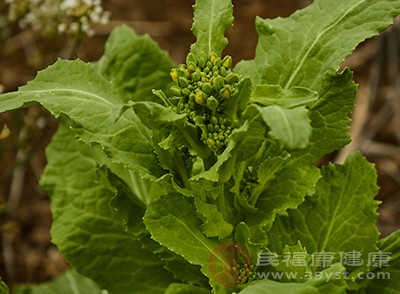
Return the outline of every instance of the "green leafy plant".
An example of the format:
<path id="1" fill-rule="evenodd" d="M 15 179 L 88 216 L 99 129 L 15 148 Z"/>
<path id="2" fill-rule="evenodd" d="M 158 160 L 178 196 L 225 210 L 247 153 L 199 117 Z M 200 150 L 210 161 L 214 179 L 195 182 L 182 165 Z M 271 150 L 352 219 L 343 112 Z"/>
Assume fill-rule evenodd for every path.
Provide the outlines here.
<path id="1" fill-rule="evenodd" d="M 321 157 L 349 143 L 348 125 L 356 91 L 349 68 L 337 72 L 341 62 L 361 42 L 388 27 L 400 12 L 400 2 L 396 0 L 318 0 L 288 18 L 266 19 L 257 18 L 256 25 L 259 39 L 254 60 L 241 61 L 233 69 L 231 57 L 222 55 L 228 42 L 223 33 L 233 22 L 231 0 L 198 0 L 194 7 L 193 32 L 197 39 L 191 47 L 184 64 L 175 66 L 149 37 L 137 35 L 125 26 L 115 29 L 107 42 L 104 56 L 94 64 L 61 60 L 38 74 L 34 80 L 14 93 L 0 95 L 0 111 L 6 111 L 38 103 L 61 121 L 60 126 L 47 150 L 48 165 L 41 180 L 42 187 L 51 196 L 53 217 L 52 240 L 78 273 L 71 272 L 55 281 L 58 290 L 71 283 L 84 289 L 91 284 L 82 274 L 99 285 L 91 287 L 93 294 L 105 289 L 110 293 L 375 293 L 400 293 L 400 246 L 399 231 L 381 240 L 375 225 L 377 204 L 374 198 L 378 190 L 374 167 L 358 153 L 351 154 L 343 165 L 329 164 L 319 169 L 314 165 Z M 55 291 L 51 282 L 39 288 L 21 288 L 16 292 Z"/>

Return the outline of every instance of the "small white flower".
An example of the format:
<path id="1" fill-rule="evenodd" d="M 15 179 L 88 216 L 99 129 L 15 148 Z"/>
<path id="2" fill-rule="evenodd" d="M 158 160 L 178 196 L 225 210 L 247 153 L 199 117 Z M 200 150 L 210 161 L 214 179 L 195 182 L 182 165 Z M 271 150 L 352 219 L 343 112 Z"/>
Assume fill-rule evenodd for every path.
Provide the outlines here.
<path id="1" fill-rule="evenodd" d="M 97 14 L 101 14 L 103 12 L 103 8 L 100 6 L 95 6 L 93 12 Z"/>
<path id="2" fill-rule="evenodd" d="M 66 32 L 67 27 L 65 23 L 59 23 L 57 28 L 59 33 L 63 33 Z"/>
<path id="3" fill-rule="evenodd" d="M 70 24 L 70 31 L 71 33 L 75 33 L 78 32 L 79 28 L 79 24 L 75 22 L 74 22 Z"/>
<path id="4" fill-rule="evenodd" d="M 101 0 L 3 0 L 9 4 L 8 20 L 17 21 L 21 28 L 30 28 L 47 32 L 55 31 L 59 33 L 70 33 L 74 34 L 80 31 L 88 35 L 94 34 L 92 27 L 95 24 L 105 24 L 109 21 L 110 13 L 103 9 Z"/>
<path id="5" fill-rule="evenodd" d="M 79 0 L 64 0 L 61 4 L 61 8 L 64 9 L 72 8 L 79 5 Z"/>
<path id="6" fill-rule="evenodd" d="M 104 25 L 108 23 L 110 18 L 110 13 L 105 13 L 102 17 L 100 23 Z"/>

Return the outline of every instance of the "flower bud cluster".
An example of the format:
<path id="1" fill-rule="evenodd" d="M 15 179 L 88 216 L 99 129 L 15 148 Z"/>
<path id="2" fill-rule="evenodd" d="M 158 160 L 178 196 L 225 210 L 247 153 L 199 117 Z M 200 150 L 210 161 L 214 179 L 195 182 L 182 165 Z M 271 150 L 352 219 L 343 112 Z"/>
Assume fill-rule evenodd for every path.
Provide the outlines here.
<path id="1" fill-rule="evenodd" d="M 188 117 L 188 121 L 198 126 L 203 130 L 202 139 L 210 148 L 216 154 L 220 154 L 226 147 L 228 143 L 228 138 L 234 127 L 223 112 L 224 108 L 224 103 L 228 100 L 233 98 L 238 92 L 237 88 L 239 81 L 239 76 L 231 71 L 232 59 L 229 55 L 222 59 L 216 56 L 213 52 L 207 59 L 202 57 L 197 58 L 191 54 L 188 55 L 186 64 L 182 64 L 172 70 L 170 74 L 172 79 L 176 83 L 169 89 L 174 96 L 172 100 L 175 106 L 174 110 L 178 113 L 186 113 Z"/>
<path id="2" fill-rule="evenodd" d="M 232 272 L 235 279 L 235 285 L 240 285 L 253 280 L 257 277 L 254 271 L 254 267 L 253 265 L 248 263 L 248 262 L 243 263 L 245 264 L 239 264 L 239 263 L 234 267 L 232 268 Z"/>
<path id="3" fill-rule="evenodd" d="M 240 183 L 240 192 L 241 196 L 248 198 L 249 198 L 254 188 L 258 183 L 258 181 L 257 176 L 253 173 L 253 169 L 250 165 L 248 168 L 246 168 L 243 174 L 242 179 Z"/>
<path id="4" fill-rule="evenodd" d="M 8 7 L 8 19 L 12 22 L 17 22 L 22 29 L 29 28 L 48 34 L 55 32 L 61 33 L 74 34 L 83 33 L 89 35 L 94 34 L 93 25 L 107 23 L 109 19 L 109 12 L 103 10 L 100 0 L 6 0 Z"/>

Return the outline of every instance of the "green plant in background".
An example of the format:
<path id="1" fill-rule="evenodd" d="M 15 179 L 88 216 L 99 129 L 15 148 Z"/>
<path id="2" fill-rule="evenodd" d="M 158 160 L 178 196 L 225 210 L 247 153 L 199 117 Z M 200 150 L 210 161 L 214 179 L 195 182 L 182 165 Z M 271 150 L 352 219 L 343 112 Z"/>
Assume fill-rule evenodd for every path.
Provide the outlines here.
<path id="1" fill-rule="evenodd" d="M 95 64 L 61 60 L 38 74 L 34 80 L 14 93 L 0 95 L 0 111 L 6 111 L 39 103 L 62 122 L 47 151 L 48 164 L 41 181 L 42 188 L 51 196 L 53 217 L 52 240 L 77 272 L 70 272 L 54 281 L 37 287 L 20 287 L 15 293 L 63 292 L 73 285 L 88 293 L 325 293 L 399 293 L 400 247 L 399 231 L 381 240 L 375 225 L 378 201 L 373 200 L 377 192 L 375 169 L 358 153 L 351 154 L 343 165 L 328 164 L 320 169 L 314 166 L 321 157 L 349 143 L 348 129 L 349 115 L 353 108 L 356 87 L 349 69 L 337 72 L 341 62 L 361 42 L 388 27 L 400 12 L 400 0 L 319 0 L 289 17 L 271 20 L 257 19 L 256 23 L 259 39 L 254 60 L 240 62 L 232 69 L 231 57 L 222 55 L 227 42 L 223 32 L 232 25 L 232 3 L 226 0 L 199 0 L 194 7 L 193 32 L 198 40 L 192 45 L 184 64 L 174 66 L 167 55 L 148 37 L 138 36 L 125 26 L 115 29 L 107 42 L 104 56 Z"/>

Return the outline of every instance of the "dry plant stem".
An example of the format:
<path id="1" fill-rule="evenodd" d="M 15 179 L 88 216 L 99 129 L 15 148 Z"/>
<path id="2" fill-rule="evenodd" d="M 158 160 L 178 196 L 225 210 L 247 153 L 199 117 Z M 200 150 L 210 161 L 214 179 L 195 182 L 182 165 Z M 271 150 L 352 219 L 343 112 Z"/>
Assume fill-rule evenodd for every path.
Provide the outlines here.
<path id="1" fill-rule="evenodd" d="M 390 90 L 391 90 L 389 95 L 395 115 L 394 115 L 393 119 L 395 135 L 398 143 L 400 143 L 400 83 L 399 62 L 399 58 L 400 48 L 398 38 L 400 37 L 399 28 L 399 22 L 394 26 L 393 26 L 389 32 L 388 47 L 388 52 L 389 66 L 388 70 L 389 72 L 390 86 L 391 84 Z"/>
<path id="2" fill-rule="evenodd" d="M 379 210 L 380 222 L 377 223 L 379 230 L 382 234 L 382 236 L 386 236 L 400 227 L 398 225 L 399 221 L 398 216 L 400 212 L 400 191 L 399 191 L 386 199 L 380 206 Z"/>
<path id="3" fill-rule="evenodd" d="M 65 49 L 60 52 L 60 56 L 63 58 L 68 59 L 78 58 L 78 54 L 77 53 L 82 41 L 83 37 L 84 37 L 81 31 L 79 30 L 76 34 L 71 37 L 73 38 L 68 38 L 68 40 L 66 46 L 63 48 Z"/>
<path id="4" fill-rule="evenodd" d="M 26 166 L 25 162 L 26 160 L 26 152 L 23 148 L 19 148 L 17 152 L 16 159 L 16 164 L 12 176 L 10 191 L 8 198 L 8 209 L 12 217 L 15 217 L 16 211 L 20 202 L 25 178 Z M 5 266 L 8 278 L 11 281 L 15 281 L 16 277 L 15 262 L 15 256 L 13 246 L 12 236 L 5 235 L 3 237 L 3 254 Z M 24 126 L 21 131 L 19 137 L 19 143 L 25 141 L 27 131 L 27 127 Z"/>
<path id="5" fill-rule="evenodd" d="M 397 165 L 394 161 L 389 158 L 385 159 L 382 159 L 380 163 L 379 167 L 395 181 L 400 185 L 400 173 L 399 169 Z M 400 150 L 400 148 L 398 148 L 398 153 Z"/>
<path id="6" fill-rule="evenodd" d="M 372 118 L 368 127 L 365 131 L 364 129 L 363 137 L 365 142 L 361 142 L 360 145 L 362 149 L 364 145 L 365 146 L 368 145 L 374 136 L 382 129 L 389 119 L 393 116 L 394 110 L 392 104 L 387 101 L 386 101 L 381 108 L 377 114 Z"/>
<path id="7" fill-rule="evenodd" d="M 29 46 L 36 42 L 36 38 L 32 32 L 33 31 L 25 30 L 14 36 L 8 38 L 4 41 L 2 51 L 2 55 L 5 56 L 9 55 L 17 51 L 23 47 Z"/>
<path id="8" fill-rule="evenodd" d="M 28 151 L 25 146 L 26 141 L 28 133 L 28 119 L 25 119 L 25 123 L 20 132 L 18 140 L 18 150 L 16 156 L 16 162 L 15 167 L 13 171 L 7 206 L 11 216 L 13 220 L 16 218 L 16 212 L 20 202 L 23 190 L 25 178 L 27 167 Z M 13 240 L 12 235 L 4 234 L 2 239 L 3 245 L 3 256 L 8 279 L 12 285 L 16 278 L 15 255 L 13 245 Z"/>
<path id="9" fill-rule="evenodd" d="M 388 120 L 392 118 L 392 122 L 395 130 L 395 136 L 400 143 L 400 97 L 398 93 L 399 85 L 399 60 L 398 56 L 400 47 L 397 40 L 398 32 L 398 28 L 394 27 L 387 33 L 388 39 L 387 48 L 388 58 L 389 56 L 388 70 L 389 84 L 385 93 L 385 103 L 371 122 L 368 130 L 363 133 L 364 139 L 360 145 L 360 149 L 367 154 L 383 157 L 388 157 L 400 159 L 400 147 L 385 143 L 374 142 L 373 138 L 378 131 L 382 129 Z M 393 175 L 393 173 L 388 173 L 388 175 L 397 180 Z M 384 172 L 390 171 L 383 168 Z"/>
<path id="10" fill-rule="evenodd" d="M 8 280 L 11 285 L 15 283 L 16 279 L 15 255 L 14 253 L 12 237 L 9 236 L 5 234 L 4 233 L 2 238 L 3 250 L 3 256 L 6 273 Z"/>
<path id="11" fill-rule="evenodd" d="M 387 215 L 388 216 L 392 217 L 395 215 L 400 212 L 400 191 L 392 196 L 391 198 L 387 200 L 382 203 L 380 207 L 380 211 L 384 211 Z"/>
<path id="12" fill-rule="evenodd" d="M 360 147 L 364 154 L 372 156 L 387 157 L 395 158 L 400 161 L 400 147 L 395 145 L 378 142 L 371 140 L 365 140 L 363 144 Z"/>

